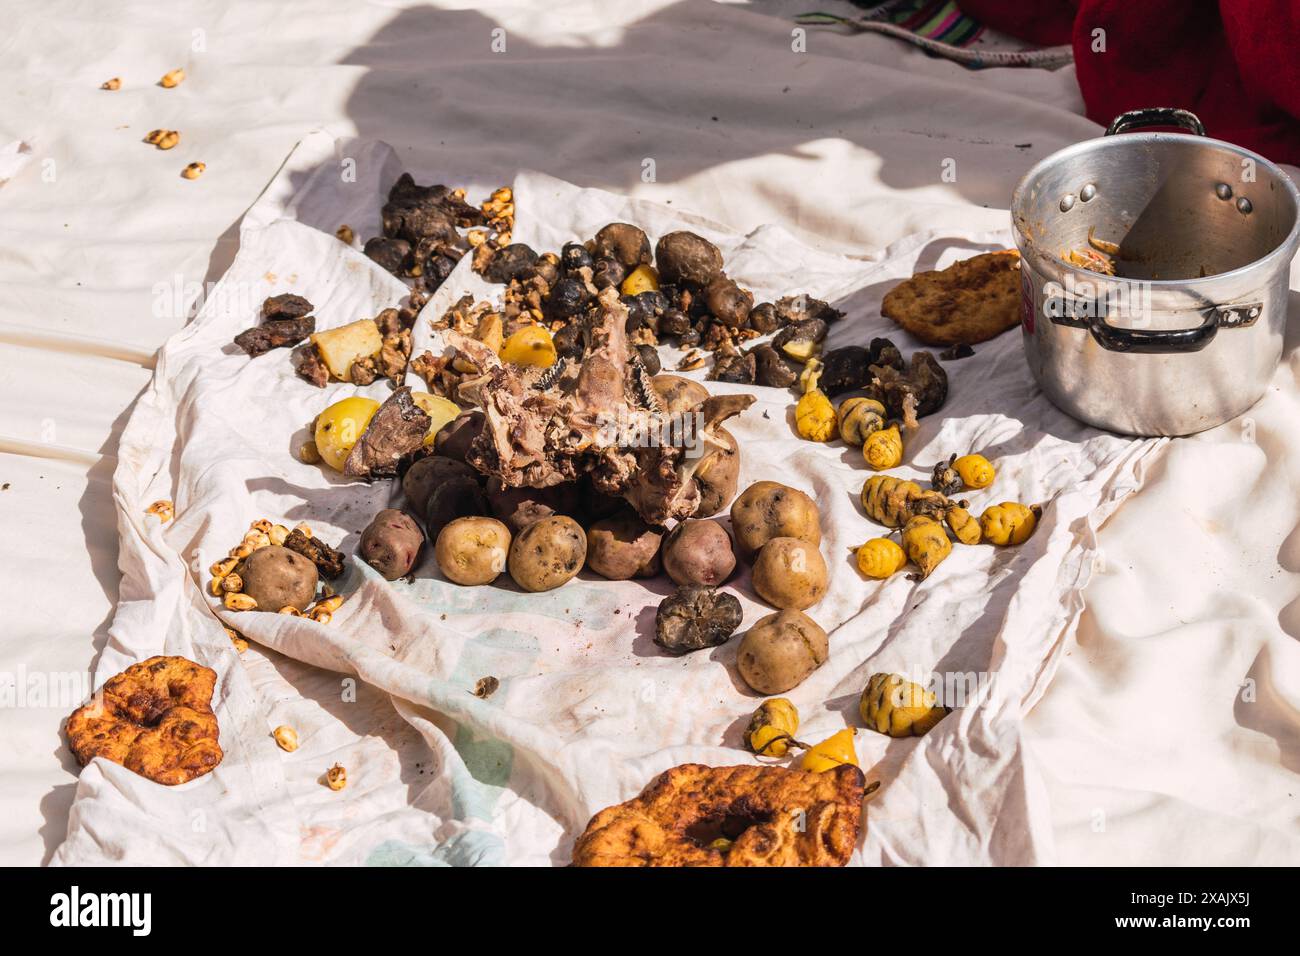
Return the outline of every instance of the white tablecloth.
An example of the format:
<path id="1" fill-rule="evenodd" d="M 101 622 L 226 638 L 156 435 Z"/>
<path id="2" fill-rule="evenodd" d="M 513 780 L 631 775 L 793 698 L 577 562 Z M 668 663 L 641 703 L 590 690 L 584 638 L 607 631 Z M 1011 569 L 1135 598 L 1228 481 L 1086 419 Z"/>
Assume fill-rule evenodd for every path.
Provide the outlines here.
<path id="1" fill-rule="evenodd" d="M 148 381 L 151 352 L 184 323 L 196 286 L 221 276 L 232 258 L 239 219 L 296 141 L 314 128 L 390 141 L 406 163 L 448 182 L 507 182 L 522 168 L 680 206 L 741 231 L 776 222 L 821 248 L 863 255 L 919 229 L 1002 229 L 1012 185 L 1037 158 L 1098 130 L 1083 118 L 1071 72 L 969 72 L 883 39 L 809 32 L 807 52 L 792 52 L 790 22 L 708 2 L 535 5 L 456 11 L 404 4 L 334 4 L 321 0 L 294 5 L 121 4 L 9 5 L 0 52 L 0 143 L 28 143 L 28 162 L 0 190 L 0 352 L 6 363 L 0 425 L 0 520 L 23 554 L 0 579 L 8 623 L 0 634 L 0 672 L 52 692 L 0 710 L 0 851 L 5 862 L 41 862 L 63 838 L 76 769 L 57 731 L 77 685 L 103 647 L 118 588 L 116 522 L 108 485 L 125 410 Z M 1293 338 L 1272 390 L 1244 421 L 1169 446 L 1142 490 L 1101 531 L 1103 563 L 1086 596 L 1090 606 L 1052 684 L 1025 724 L 1051 807 L 1052 857 L 1061 862 L 1295 862 L 1300 856 L 1295 789 L 1300 760 L 1300 595 L 1295 474 L 1300 473 Z M 320 722 L 331 746 L 354 747 L 359 732 L 332 710 L 338 676 L 270 654 L 250 668 L 271 726 L 283 716 Z M 375 759 L 401 760 L 409 727 L 395 715 L 390 726 L 366 729 Z M 157 126 L 180 129 L 181 146 L 162 153 L 139 141 Z M 190 77 L 173 91 L 151 85 L 178 64 Z M 196 183 L 178 177 L 182 165 L 201 158 L 209 169 Z M 111 75 L 125 80 L 116 94 L 97 89 Z M 655 183 L 642 180 L 646 158 L 654 161 Z"/>

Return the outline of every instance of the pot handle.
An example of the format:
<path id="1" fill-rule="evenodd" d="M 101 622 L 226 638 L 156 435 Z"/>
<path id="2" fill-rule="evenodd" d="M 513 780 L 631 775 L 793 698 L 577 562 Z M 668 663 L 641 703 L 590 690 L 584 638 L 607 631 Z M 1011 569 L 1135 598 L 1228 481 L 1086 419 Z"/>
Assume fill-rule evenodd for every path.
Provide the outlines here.
<path id="1" fill-rule="evenodd" d="M 1129 111 L 1121 114 L 1111 122 L 1104 135 L 1110 136 L 1136 129 L 1155 126 L 1176 126 L 1198 136 L 1206 136 L 1206 131 L 1203 124 L 1195 114 L 1183 109 L 1168 107 L 1153 107 Z"/>
<path id="2" fill-rule="evenodd" d="M 1193 352 L 1201 350 L 1213 340 L 1219 328 L 1219 313 L 1214 309 L 1201 325 L 1185 329 L 1161 330 L 1149 330 L 1120 328 L 1107 323 L 1104 317 L 1093 317 L 1089 323 L 1089 329 L 1094 339 L 1105 349 L 1117 352 L 1151 354 Z"/>

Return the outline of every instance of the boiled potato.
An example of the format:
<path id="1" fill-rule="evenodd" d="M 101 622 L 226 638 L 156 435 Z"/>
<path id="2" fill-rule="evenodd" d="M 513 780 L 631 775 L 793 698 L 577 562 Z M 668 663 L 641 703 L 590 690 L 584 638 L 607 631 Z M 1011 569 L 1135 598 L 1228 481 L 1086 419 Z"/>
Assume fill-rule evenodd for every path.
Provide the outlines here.
<path id="1" fill-rule="evenodd" d="M 461 415 L 461 408 L 450 400 L 420 391 L 412 391 L 411 398 L 430 418 L 430 425 L 424 440 L 424 446 L 430 446 L 434 444 L 435 437 L 442 427 Z"/>
<path id="2" fill-rule="evenodd" d="M 610 580 L 624 580 L 636 577 L 652 577 L 658 573 L 660 566 L 659 551 L 664 529 L 650 526 L 635 513 L 631 511 L 595 522 L 587 531 L 587 566 L 594 572 Z"/>
<path id="3" fill-rule="evenodd" d="M 303 611 L 314 601 L 318 581 L 318 572 L 314 563 L 302 555 L 281 546 L 269 545 L 256 550 L 241 562 L 235 569 L 243 581 L 242 593 L 254 599 L 259 610 L 276 612 L 287 605 Z"/>
<path id="4" fill-rule="evenodd" d="M 374 355 L 380 351 L 383 345 L 383 338 L 374 319 L 362 319 L 337 328 L 320 331 L 312 334 L 310 338 L 333 377 L 341 381 L 350 381 L 350 368 L 355 360 Z"/>
<path id="5" fill-rule="evenodd" d="M 579 524 L 568 516 L 554 515 L 534 522 L 527 527 L 514 539 L 509 551 L 508 568 L 511 576 L 520 587 L 531 592 L 547 591 L 561 586 L 577 574 L 582 567 L 586 556 L 587 544 L 585 534 Z"/>
<path id="6" fill-rule="evenodd" d="M 682 585 L 717 586 L 726 580 L 735 568 L 736 561 L 730 536 L 718 521 L 690 519 L 678 524 L 663 543 L 662 562 L 665 570 L 675 583 Z"/>
<path id="7" fill-rule="evenodd" d="M 502 522 L 486 517 L 461 517 L 446 524 L 439 533 L 435 545 L 435 558 L 443 575 L 455 583 L 468 586 L 488 584 L 495 580 L 506 567 L 511 545 L 510 531 Z"/>
<path id="8" fill-rule="evenodd" d="M 392 582 L 410 573 L 417 561 L 424 542 L 424 535 L 416 521 L 404 512 L 394 509 L 385 509 L 380 511 L 362 533 L 357 554 L 386 579 Z"/>
<path id="9" fill-rule="evenodd" d="M 829 654 L 828 637 L 822 628 L 800 611 L 789 609 L 761 618 L 742 638 L 738 649 L 737 666 L 742 678 L 755 691 L 768 696 L 784 693 L 797 686 L 826 661 Z"/>
<path id="10" fill-rule="evenodd" d="M 557 354 L 551 333 L 542 325 L 528 325 L 511 334 L 503 343 L 500 353 L 502 361 L 523 366 L 549 367 L 555 363 Z"/>
<path id="11" fill-rule="evenodd" d="M 316 447 L 323 461 L 332 468 L 341 472 L 353 447 L 364 432 L 371 419 L 380 406 L 380 402 L 364 396 L 353 396 L 330 405 L 317 417 L 314 438 Z"/>
<path id="12" fill-rule="evenodd" d="M 663 373 L 653 377 L 651 382 L 664 407 L 664 414 L 670 417 L 677 416 L 689 411 L 709 397 L 709 391 L 699 382 L 678 375 Z"/>
<path id="13" fill-rule="evenodd" d="M 694 513 L 695 518 L 709 517 L 723 510 L 736 494 L 740 468 L 740 455 L 738 441 L 725 428 L 717 427 L 715 431 L 726 447 L 717 449 L 709 454 L 700 464 L 693 475 L 701 493 L 700 502 Z"/>
<path id="14" fill-rule="evenodd" d="M 558 514 L 574 515 L 578 510 L 578 486 L 576 482 L 566 482 L 544 488 L 514 487 L 504 487 L 497 478 L 489 479 L 487 487 L 487 498 L 492 515 L 505 523 L 513 535 L 517 535 L 535 521 Z"/>
<path id="15" fill-rule="evenodd" d="M 777 537 L 768 541 L 759 551 L 752 568 L 752 584 L 759 596 L 777 608 L 802 610 L 818 602 L 826 593 L 828 576 L 827 567 L 817 545 L 793 537 Z"/>
<path id="16" fill-rule="evenodd" d="M 821 542 L 820 522 L 817 509 L 811 498 L 803 492 L 774 481 L 759 481 L 752 485 L 736 499 L 731 508 L 732 527 L 738 547 L 744 557 L 751 558 L 767 541 L 777 537 L 795 537 L 815 545 Z"/>

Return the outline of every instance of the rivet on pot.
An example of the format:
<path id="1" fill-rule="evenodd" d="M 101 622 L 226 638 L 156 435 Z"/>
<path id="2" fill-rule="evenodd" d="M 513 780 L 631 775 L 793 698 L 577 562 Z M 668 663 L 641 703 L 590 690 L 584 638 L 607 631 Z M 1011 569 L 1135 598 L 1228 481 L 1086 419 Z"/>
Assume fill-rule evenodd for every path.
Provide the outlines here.
<path id="1" fill-rule="evenodd" d="M 1060 201 L 1059 207 L 1062 212 L 1068 212 L 1075 205 L 1076 197 L 1072 194 L 1066 194 Z"/>
<path id="2" fill-rule="evenodd" d="M 1233 191 L 1230 185 L 1220 182 L 1215 187 L 1215 192 L 1219 199 L 1224 200 L 1230 199 L 1233 195 Z"/>
<path id="3" fill-rule="evenodd" d="M 1097 187 L 1092 183 L 1087 183 L 1080 191 L 1079 198 L 1082 202 L 1086 203 L 1092 200 L 1097 195 Z"/>
<path id="4" fill-rule="evenodd" d="M 1236 206 L 1239 212 L 1246 216 L 1253 211 L 1253 206 L 1249 199 L 1242 197 L 1237 200 Z"/>

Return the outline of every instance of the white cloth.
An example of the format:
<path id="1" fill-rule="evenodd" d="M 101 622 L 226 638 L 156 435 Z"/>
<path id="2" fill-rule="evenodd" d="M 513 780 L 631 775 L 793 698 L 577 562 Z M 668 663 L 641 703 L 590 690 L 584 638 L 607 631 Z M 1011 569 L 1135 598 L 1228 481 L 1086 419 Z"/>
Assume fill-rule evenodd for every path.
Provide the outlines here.
<path id="1" fill-rule="evenodd" d="M 272 847 L 298 861 L 310 857 L 273 828 L 282 815 L 313 834 L 310 858 L 339 864 L 416 859 L 534 864 L 564 859 L 588 818 L 605 806 L 631 797 L 668 766 L 693 761 L 714 765 L 749 762 L 739 731 L 757 701 L 733 670 L 737 639 L 712 652 L 674 658 L 652 644 L 654 612 L 668 582 L 609 582 L 587 572 L 556 591 L 532 595 L 507 584 L 467 589 L 442 580 L 427 552 L 412 581 L 389 583 L 358 567 L 336 585 L 349 599 L 329 625 L 267 613 L 220 614 L 249 637 L 290 657 L 353 676 L 387 692 L 428 746 L 401 762 L 344 761 L 352 786 L 322 803 L 315 723 L 299 728 L 306 745 L 286 758 L 269 741 L 250 681 L 205 603 L 206 571 L 256 518 L 309 523 L 318 535 L 352 550 L 360 527 L 399 497 L 398 482 L 354 483 L 290 456 L 296 434 L 326 405 L 356 391 L 383 398 L 386 386 L 312 388 L 296 378 L 285 350 L 250 360 L 228 344 L 268 295 L 292 291 L 313 301 L 319 329 L 333 327 L 398 303 L 404 286 L 333 236 L 338 224 L 356 222 L 365 236 L 400 165 L 389 148 L 317 135 L 302 144 L 244 223 L 238 255 L 195 321 L 161 350 L 155 384 L 140 400 L 121 441 L 115 487 L 129 533 L 123 550 L 124 584 L 143 599 L 123 604 L 101 674 L 159 651 L 193 656 L 219 670 L 225 763 L 201 782 L 168 792 L 118 766 L 94 764 L 84 771 L 68 841 L 55 857 L 61 862 L 270 859 Z M 789 695 L 803 715 L 800 736 L 814 741 L 858 723 L 857 699 L 872 672 L 896 671 L 970 695 L 955 715 L 922 740 L 897 741 L 865 732 L 857 745 L 871 777 L 882 782 L 859 859 L 871 862 L 1032 863 L 1053 861 L 1048 808 L 1019 731 L 1022 715 L 1044 691 L 1082 605 L 1097 525 L 1138 484 L 1141 465 L 1161 443 L 1121 439 L 1078 426 L 1028 385 L 1017 336 L 1005 335 L 951 366 L 946 408 L 908 436 L 905 476 L 924 480 L 936 460 L 979 448 L 999 464 L 999 480 L 973 498 L 976 511 L 1005 499 L 1044 503 L 1038 534 L 1015 551 L 962 547 L 927 581 L 865 582 L 854 569 L 852 546 L 885 531 L 862 518 L 855 500 L 869 474 L 857 449 L 804 442 L 793 433 L 790 392 L 757 388 L 759 403 L 729 425 L 742 447 L 741 485 L 772 478 L 804 488 L 820 503 L 830 581 L 828 596 L 810 612 L 831 635 L 831 659 Z M 730 274 L 764 300 L 804 291 L 846 310 L 827 346 L 858 343 L 896 331 L 879 314 L 880 297 L 901 277 L 1009 242 L 1007 235 L 914 235 L 873 261 L 816 252 L 773 225 L 742 236 L 670 208 L 525 173 L 514 181 L 517 239 L 545 250 L 617 220 L 638 222 L 654 237 L 681 228 L 698 229 L 721 246 Z M 433 336 L 429 322 L 472 285 L 496 292 L 473 279 L 466 258 L 422 313 L 415 335 L 417 353 Z M 416 765 L 428 767 L 428 781 L 406 808 L 375 803 L 370 794 L 396 785 Z M 752 598 L 742 569 L 735 582 L 748 626 L 771 610 Z M 143 510 L 170 488 L 178 517 L 164 528 Z M 476 679 L 491 674 L 502 683 L 488 701 L 471 695 Z M 203 828 L 147 825 L 200 812 Z M 337 156 L 356 158 L 357 181 L 339 179 Z M 366 718 L 379 722 L 388 708 L 378 700 Z"/>
<path id="2" fill-rule="evenodd" d="M 423 1 L 351 4 L 342 16 L 330 0 L 309 0 L 293 9 L 231 0 L 216 19 L 205 5 L 178 0 L 163 24 L 152 4 L 69 1 L 34 13 L 28 4 L 6 3 L 0 95 L 0 143 L 27 142 L 29 162 L 0 188 L 0 358 L 5 364 L 0 420 L 0 527 L 28 547 L 0 576 L 0 676 L 83 677 L 105 644 L 119 589 L 117 519 L 109 485 L 126 410 L 149 381 L 152 352 L 185 322 L 187 310 L 164 307 L 155 287 L 216 281 L 234 257 L 240 219 L 295 143 L 316 126 L 394 143 L 404 164 L 432 180 L 488 186 L 510 181 L 521 166 L 693 211 L 742 233 L 776 222 L 817 247 L 863 255 L 920 230 L 1005 229 L 1010 190 L 1034 161 L 1100 130 L 1084 118 L 1073 71 L 965 70 L 887 40 L 808 29 L 806 53 L 791 52 L 792 4 L 755 4 L 787 18 L 703 2 L 521 3 L 445 11 Z M 1057 677 L 1024 722 L 1026 747 L 1043 773 L 1056 859 L 1063 863 L 1294 862 L 1300 855 L 1294 801 L 1300 737 L 1297 647 L 1296 467 L 1294 332 L 1273 390 L 1253 412 L 1254 442 L 1243 442 L 1242 423 L 1168 445 L 1145 486 L 1098 535 L 1105 561 L 1086 593 L 1089 608 L 1059 657 Z M 313 776 L 329 759 L 405 764 L 427 745 L 403 719 L 357 720 L 360 710 L 381 712 L 387 698 L 362 683 L 358 705 L 341 706 L 339 676 L 254 647 L 245 658 L 261 725 L 317 726 L 312 769 L 290 778 L 306 800 L 330 801 Z M 0 862 L 39 863 L 61 842 L 78 771 L 60 737 L 60 723 L 77 699 L 0 710 Z M 370 797 L 380 807 L 405 808 L 428 775 L 423 765 Z M 162 154 L 138 141 L 160 124 L 182 130 L 178 149 Z M 173 91 L 151 85 L 179 63 L 190 77 Z M 196 159 L 209 164 L 202 180 L 182 181 L 178 169 Z M 1237 702 L 1237 684 L 1255 678 L 1253 703 Z M 287 835 L 295 824 L 268 810 L 260 816 Z M 507 52 L 490 53 L 493 28 L 506 30 Z M 125 80 L 117 94 L 97 89 L 112 74 Z M 657 182 L 642 181 L 644 159 L 655 159 Z M 956 181 L 940 178 L 950 158 Z"/>

